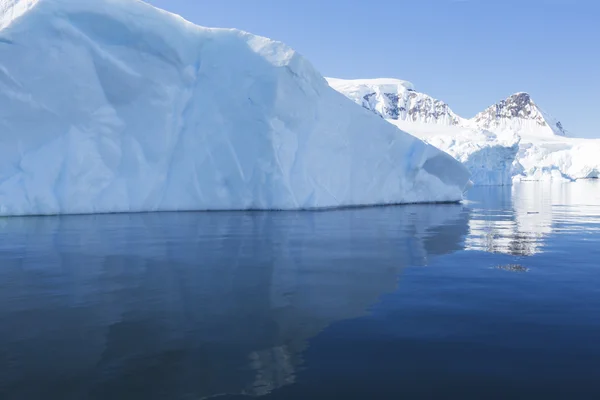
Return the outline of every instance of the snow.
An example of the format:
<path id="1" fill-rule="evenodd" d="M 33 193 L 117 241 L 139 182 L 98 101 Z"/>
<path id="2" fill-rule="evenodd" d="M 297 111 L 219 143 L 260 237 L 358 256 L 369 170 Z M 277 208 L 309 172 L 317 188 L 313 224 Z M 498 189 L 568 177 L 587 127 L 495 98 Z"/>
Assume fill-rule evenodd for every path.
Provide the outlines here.
<path id="1" fill-rule="evenodd" d="M 12 22 L 16 20 L 22 15 L 34 6 L 40 0 L 0 0 L 0 30 L 5 28 L 9 26 Z"/>
<path id="2" fill-rule="evenodd" d="M 511 96 L 506 100 L 502 100 L 474 117 L 467 124 L 476 128 L 501 132 L 509 131 L 521 135 L 544 137 L 561 136 L 567 136 L 567 133 L 560 122 L 539 107 L 531 98 L 529 94 L 523 92 L 519 92 Z"/>
<path id="3" fill-rule="evenodd" d="M 326 78 L 331 87 L 344 94 L 356 103 L 372 111 L 386 119 L 395 120 L 404 120 L 419 123 L 424 123 L 448 125 L 458 125 L 463 122 L 445 103 L 422 93 L 416 92 L 413 84 L 409 82 L 395 79 L 369 79 L 347 80 L 332 78 Z"/>
<path id="4" fill-rule="evenodd" d="M 581 179 L 600 178 L 600 170 L 600 139 L 591 139 L 573 138 L 556 136 L 543 138 L 536 136 L 523 135 L 519 152 L 518 159 L 523 168 L 523 172 L 514 176 L 515 181 L 527 180 L 532 181 L 571 181 Z"/>
<path id="5" fill-rule="evenodd" d="M 463 163 L 469 169 L 474 185 L 510 185 L 516 181 L 568 181 L 600 177 L 600 139 L 583 139 L 568 137 L 561 123 L 538 107 L 527 93 L 518 93 L 490 107 L 470 120 L 446 117 L 454 114 L 448 107 L 429 118 L 411 118 L 401 115 L 396 118 L 381 112 L 385 105 L 387 86 L 378 87 L 375 80 L 361 80 L 360 90 L 356 89 L 356 82 L 327 78 L 331 86 L 362 106 L 385 118 L 388 122 L 444 151 Z M 366 85 L 371 92 L 378 93 L 371 104 L 359 99 L 356 94 L 364 91 Z M 417 92 L 414 96 L 431 97 Z"/>
<path id="6" fill-rule="evenodd" d="M 415 90 L 414 85 L 410 82 L 397 79 L 389 78 L 363 79 L 359 79 L 349 80 L 333 78 L 326 78 L 330 86 L 331 86 L 342 92 L 347 93 L 355 99 L 361 98 L 368 94 L 378 91 L 384 93 L 402 93 L 408 90 Z"/>
<path id="7" fill-rule="evenodd" d="M 301 209 L 422 202 L 459 201 L 469 178 L 467 169 L 446 154 L 401 131 L 335 92 L 309 62 L 284 44 L 236 30 L 203 28 L 137 0 L 13 0 L 0 3 L 2 12 L 0 38 L 0 215 L 239 209 Z"/>
<path id="8" fill-rule="evenodd" d="M 511 185 L 515 169 L 515 162 L 519 149 L 519 137 L 511 135 L 497 135 L 491 132 L 474 130 L 457 126 L 445 126 L 434 124 L 421 124 L 398 120 L 394 121 L 390 120 L 389 122 L 409 133 L 446 152 L 465 165 L 471 174 L 471 180 L 477 185 Z"/>

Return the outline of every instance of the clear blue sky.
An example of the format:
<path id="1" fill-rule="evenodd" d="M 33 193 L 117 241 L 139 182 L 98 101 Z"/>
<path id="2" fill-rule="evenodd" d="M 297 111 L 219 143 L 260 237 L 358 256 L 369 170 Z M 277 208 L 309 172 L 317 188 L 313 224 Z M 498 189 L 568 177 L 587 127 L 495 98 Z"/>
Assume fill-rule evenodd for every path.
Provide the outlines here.
<path id="1" fill-rule="evenodd" d="M 519 91 L 529 92 L 541 107 L 559 119 L 574 136 L 600 137 L 598 104 L 600 100 L 600 0 L 291 0 L 148 0 L 154 5 L 176 13 L 199 25 L 215 27 L 234 27 L 286 42 L 308 58 L 326 76 L 345 78 L 392 77 L 413 81 L 418 90 L 445 101 L 461 116 L 470 117 L 499 100 Z"/>

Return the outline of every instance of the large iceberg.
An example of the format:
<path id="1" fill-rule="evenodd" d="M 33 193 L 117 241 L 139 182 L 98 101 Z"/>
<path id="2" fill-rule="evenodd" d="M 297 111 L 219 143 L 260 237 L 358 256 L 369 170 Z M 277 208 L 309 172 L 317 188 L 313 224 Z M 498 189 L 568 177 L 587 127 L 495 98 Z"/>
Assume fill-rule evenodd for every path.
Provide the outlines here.
<path id="1" fill-rule="evenodd" d="M 445 153 L 399 130 L 335 92 L 310 63 L 284 44 L 236 30 L 202 28 L 138 0 L 0 0 L 0 215 L 186 210 L 256 209 L 296 209 L 403 203 L 459 201 L 470 177 L 467 170 Z"/>

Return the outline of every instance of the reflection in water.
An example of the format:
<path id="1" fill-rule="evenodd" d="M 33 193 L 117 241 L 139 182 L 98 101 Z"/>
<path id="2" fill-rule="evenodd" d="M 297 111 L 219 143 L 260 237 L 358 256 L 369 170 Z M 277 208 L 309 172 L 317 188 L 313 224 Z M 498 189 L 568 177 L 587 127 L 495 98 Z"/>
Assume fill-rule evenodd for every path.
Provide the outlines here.
<path id="1" fill-rule="evenodd" d="M 470 206 L 473 210 L 469 224 L 470 232 L 466 240 L 466 249 L 508 254 L 519 256 L 530 256 L 544 251 L 544 239 L 553 232 L 564 231 L 563 223 L 567 223 L 568 229 L 593 230 L 594 219 L 600 225 L 600 182 L 593 180 L 573 183 L 525 182 L 510 187 L 484 187 L 474 188 L 469 194 Z"/>
<path id="2" fill-rule="evenodd" d="M 314 364 L 304 365 L 309 340 L 326 339 L 327 344 L 340 341 L 323 330 L 336 322 L 364 316 L 387 293 L 396 291 L 398 277 L 405 266 L 422 266 L 457 256 L 461 267 L 432 271 L 430 279 L 404 284 L 404 315 L 414 314 L 413 323 L 397 329 L 424 326 L 414 334 L 414 346 L 401 349 L 408 366 L 416 364 L 405 351 L 420 346 L 427 350 L 436 342 L 418 340 L 447 315 L 459 317 L 442 326 L 442 339 L 470 315 L 473 326 L 488 321 L 480 316 L 507 319 L 501 314 L 489 314 L 499 305 L 524 300 L 509 312 L 518 317 L 520 310 L 529 325 L 535 316 L 527 290 L 506 290 L 524 282 L 536 272 L 520 275 L 521 281 L 510 281 L 513 276 L 493 274 L 497 287 L 483 281 L 481 269 L 465 269 L 465 264 L 484 265 L 475 253 L 460 252 L 465 249 L 522 256 L 544 252 L 551 234 L 577 231 L 577 235 L 600 232 L 600 182 L 582 182 L 578 184 L 545 186 L 527 182 L 511 188 L 474 188 L 466 205 L 430 205 L 372 208 L 319 212 L 142 214 L 0 219 L 0 399 L 199 399 L 225 394 L 266 395 L 281 387 L 296 388 L 301 368 L 323 374 Z M 385 335 L 388 328 L 402 322 L 394 311 L 371 336 Z M 373 343 L 362 336 L 341 349 L 343 355 Z M 475 337 L 457 338 L 468 344 Z M 385 345 L 393 349 L 397 342 L 388 341 Z M 408 367 L 404 374 L 419 372 Z M 561 302 L 551 308 L 560 312 Z M 478 332 L 467 325 L 465 332 Z M 336 377 L 337 371 L 324 371 Z M 577 301 L 577 293 L 568 297 Z M 455 256 L 437 257 L 456 252 Z"/>
<path id="3" fill-rule="evenodd" d="M 469 211 L 460 205 L 413 206 L 296 213 L 200 213 L 76 216 L 56 218 L 17 218 L 1 220 L 0 231 L 0 398 L 40 398 L 42 394 L 53 398 L 70 399 L 93 398 L 161 399 L 200 398 L 226 393 L 261 395 L 293 382 L 308 340 L 335 321 L 361 316 L 383 294 L 395 290 L 397 277 L 405 265 L 427 265 L 428 258 L 461 249 L 468 230 Z"/>

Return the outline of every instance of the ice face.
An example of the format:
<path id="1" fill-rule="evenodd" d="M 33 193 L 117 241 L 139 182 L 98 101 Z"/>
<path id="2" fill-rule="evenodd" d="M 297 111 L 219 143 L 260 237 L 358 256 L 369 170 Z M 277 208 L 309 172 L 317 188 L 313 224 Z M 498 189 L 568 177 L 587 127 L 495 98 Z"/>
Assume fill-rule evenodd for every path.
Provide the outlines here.
<path id="1" fill-rule="evenodd" d="M 0 33 L 0 215 L 183 210 L 264 209 L 295 209 L 459 200 L 469 177 L 468 171 L 451 157 L 386 123 L 333 90 L 307 60 L 283 44 L 239 31 L 198 27 L 177 17 L 136 0 L 20 0 L 1 3 L 3 27 Z"/>

